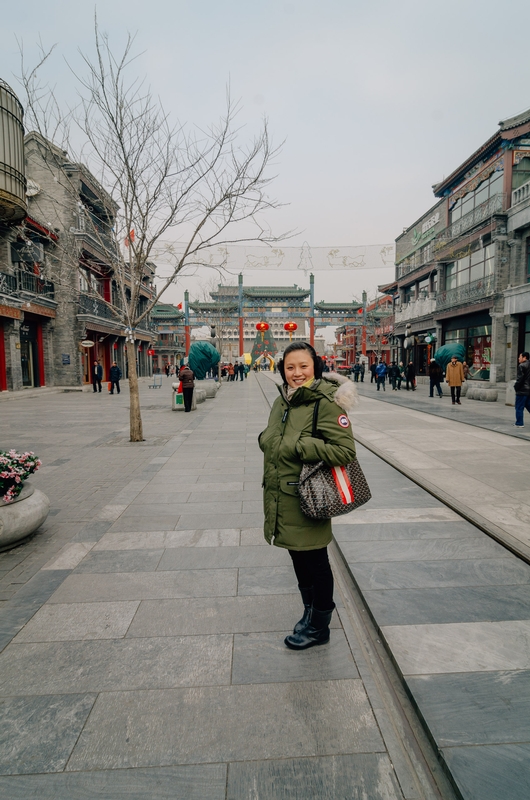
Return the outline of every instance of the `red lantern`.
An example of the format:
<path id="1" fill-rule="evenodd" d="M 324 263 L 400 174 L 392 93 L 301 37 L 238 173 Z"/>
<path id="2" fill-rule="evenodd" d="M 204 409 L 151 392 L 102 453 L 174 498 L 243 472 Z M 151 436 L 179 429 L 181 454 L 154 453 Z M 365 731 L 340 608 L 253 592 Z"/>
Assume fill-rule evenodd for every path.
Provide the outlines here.
<path id="1" fill-rule="evenodd" d="M 147 352 L 149 356 L 154 356 L 156 353 L 157 352 L 153 349 L 149 349 Z"/>
<path id="2" fill-rule="evenodd" d="M 118 343 L 115 342 L 113 345 L 113 349 L 116 350 L 118 349 Z"/>
<path id="3" fill-rule="evenodd" d="M 269 324 L 265 322 L 262 321 L 256 324 L 256 328 L 261 334 L 261 338 L 263 342 L 263 340 L 265 331 L 269 330 Z"/>
<path id="4" fill-rule="evenodd" d="M 298 326 L 295 322 L 288 322 L 284 324 L 284 331 L 285 329 L 289 333 L 290 341 L 292 341 L 292 333 L 297 330 Z"/>
<path id="5" fill-rule="evenodd" d="M 140 344 L 137 349 L 138 349 L 138 352 L 141 352 L 142 351 L 142 347 Z"/>

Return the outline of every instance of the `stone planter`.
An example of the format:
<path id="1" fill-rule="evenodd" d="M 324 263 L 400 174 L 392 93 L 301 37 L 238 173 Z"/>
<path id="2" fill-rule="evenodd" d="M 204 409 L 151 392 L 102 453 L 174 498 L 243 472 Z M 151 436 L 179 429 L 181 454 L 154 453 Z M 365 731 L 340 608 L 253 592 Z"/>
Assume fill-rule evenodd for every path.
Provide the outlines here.
<path id="1" fill-rule="evenodd" d="M 8 549 L 15 546 L 36 531 L 45 520 L 48 514 L 50 505 L 48 497 L 42 492 L 35 489 L 30 483 L 26 482 L 19 496 L 10 503 L 0 502 L 0 551 Z"/>

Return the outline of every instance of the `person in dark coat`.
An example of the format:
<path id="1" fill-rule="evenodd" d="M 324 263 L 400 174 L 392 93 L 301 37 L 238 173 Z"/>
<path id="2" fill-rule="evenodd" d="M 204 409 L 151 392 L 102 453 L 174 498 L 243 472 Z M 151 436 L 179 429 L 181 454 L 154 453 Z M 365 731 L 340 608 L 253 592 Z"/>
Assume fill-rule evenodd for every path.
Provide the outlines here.
<path id="1" fill-rule="evenodd" d="M 121 370 L 118 366 L 116 361 L 114 361 L 111 367 L 110 372 L 110 379 L 111 385 L 110 394 L 114 394 L 114 388 L 115 386 L 118 394 L 120 393 L 120 386 L 119 382 L 121 378 L 122 374 Z"/>
<path id="2" fill-rule="evenodd" d="M 361 367 L 359 363 L 358 362 L 353 366 L 353 370 L 352 370 L 354 378 L 354 382 L 358 382 L 360 377 Z"/>
<path id="3" fill-rule="evenodd" d="M 375 362 L 370 365 L 371 379 L 371 383 L 375 382 L 376 380 L 376 373 L 377 363 Z"/>
<path id="4" fill-rule="evenodd" d="M 278 366 L 284 384 L 278 387 L 280 395 L 273 404 L 267 427 L 259 436 L 259 445 L 264 454 L 263 498 L 265 519 L 264 534 L 267 542 L 289 550 L 304 605 L 304 614 L 284 643 L 291 649 L 302 650 L 312 646 L 326 644 L 329 640 L 329 625 L 335 605 L 333 601 L 333 577 L 328 559 L 327 546 L 332 540 L 331 520 L 307 518 L 301 511 L 297 486 L 303 464 L 322 461 L 331 466 L 344 466 L 355 458 L 355 445 L 350 422 L 346 412 L 352 409 L 356 399 L 354 383 L 334 373 L 322 374 L 322 361 L 311 345 L 300 341 L 289 344 Z M 312 437 L 314 407 L 318 400 L 318 438 Z"/>
<path id="5" fill-rule="evenodd" d="M 394 360 L 388 370 L 388 375 L 391 386 L 393 391 L 397 391 L 396 382 L 400 375 L 400 371 L 395 361 Z"/>
<path id="6" fill-rule="evenodd" d="M 100 394 L 102 390 L 103 369 L 98 360 L 97 359 L 94 363 L 92 370 L 92 378 L 93 392 L 95 393 L 99 390 Z"/>
<path id="7" fill-rule="evenodd" d="M 411 360 L 407 366 L 405 371 L 406 385 L 406 390 L 409 391 L 409 382 L 413 392 L 416 388 L 416 373 L 414 364 Z"/>
<path id="8" fill-rule="evenodd" d="M 430 381 L 430 397 L 433 397 L 433 394 L 435 387 L 437 391 L 440 398 L 443 396 L 441 385 L 444 375 L 441 367 L 434 358 L 432 358 L 429 365 L 428 370 Z"/>
<path id="9" fill-rule="evenodd" d="M 181 368 L 179 377 L 182 385 L 185 412 L 190 412 L 192 407 L 194 384 L 194 374 L 187 364 Z"/>
<path id="10" fill-rule="evenodd" d="M 243 362 L 240 362 L 238 366 L 239 378 L 240 381 L 243 381 L 245 377 L 245 366 Z"/>
<path id="11" fill-rule="evenodd" d="M 360 378 L 361 382 L 364 382 L 365 369 L 365 365 L 364 362 L 361 362 L 360 373 Z"/>
<path id="12" fill-rule="evenodd" d="M 516 421 L 514 427 L 524 427 L 524 412 L 525 408 L 530 414 L 530 354 L 525 351 L 518 356 L 518 363 L 517 376 L 514 387 L 516 393 L 515 404 Z"/>

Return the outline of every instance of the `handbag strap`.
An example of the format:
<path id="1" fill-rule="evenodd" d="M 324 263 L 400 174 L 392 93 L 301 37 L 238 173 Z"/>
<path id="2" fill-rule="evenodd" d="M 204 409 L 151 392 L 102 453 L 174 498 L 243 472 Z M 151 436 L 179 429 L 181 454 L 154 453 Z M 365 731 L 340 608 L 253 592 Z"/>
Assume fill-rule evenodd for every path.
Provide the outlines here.
<path id="1" fill-rule="evenodd" d="M 320 398 L 315 401 L 313 413 L 312 430 L 312 434 L 311 434 L 313 438 L 320 438 L 317 431 L 318 419 L 318 412 L 319 408 Z"/>

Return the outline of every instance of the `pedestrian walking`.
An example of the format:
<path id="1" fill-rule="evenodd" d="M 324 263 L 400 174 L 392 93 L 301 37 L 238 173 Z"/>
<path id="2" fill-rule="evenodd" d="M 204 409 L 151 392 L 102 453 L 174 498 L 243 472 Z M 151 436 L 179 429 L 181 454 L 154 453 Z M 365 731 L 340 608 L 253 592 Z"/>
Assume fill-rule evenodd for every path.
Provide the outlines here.
<path id="1" fill-rule="evenodd" d="M 242 361 L 238 366 L 239 380 L 243 382 L 245 375 L 245 366 Z"/>
<path id="2" fill-rule="evenodd" d="M 169 373 L 170 369 L 169 363 L 168 362 L 165 366 L 165 371 L 166 377 L 169 377 Z"/>
<path id="3" fill-rule="evenodd" d="M 365 370 L 365 366 L 364 362 L 361 362 L 360 377 L 361 382 L 364 382 Z"/>
<path id="4" fill-rule="evenodd" d="M 227 367 L 228 379 L 228 381 L 234 381 L 234 373 L 235 375 L 234 369 L 234 365 L 230 362 Z"/>
<path id="5" fill-rule="evenodd" d="M 399 368 L 399 375 L 397 379 L 397 391 L 401 390 L 401 383 L 406 380 L 405 379 L 405 368 L 403 362 L 404 361 L 400 361 L 398 366 Z"/>
<path id="6" fill-rule="evenodd" d="M 359 382 L 361 367 L 359 363 L 358 362 L 353 366 L 353 370 L 354 382 Z"/>
<path id="7" fill-rule="evenodd" d="M 102 385 L 103 369 L 98 360 L 96 360 L 93 365 L 92 374 L 92 378 L 93 392 L 95 393 L 99 391 L 100 394 L 102 390 Z"/>
<path id="8" fill-rule="evenodd" d="M 462 363 L 458 360 L 455 354 L 447 365 L 445 378 L 450 387 L 451 392 L 452 404 L 457 404 L 461 405 L 460 397 L 462 384 L 465 379 Z"/>
<path id="9" fill-rule="evenodd" d="M 443 380 L 443 371 L 441 367 L 433 357 L 429 363 L 428 371 L 430 382 L 430 396 L 432 399 L 433 395 L 434 389 L 436 389 L 440 398 L 443 396 L 441 385 L 441 381 Z"/>
<path id="10" fill-rule="evenodd" d="M 408 364 L 405 370 L 406 390 L 409 391 L 409 382 L 411 386 L 413 392 L 416 388 L 416 373 L 413 361 L 411 360 Z"/>
<path id="11" fill-rule="evenodd" d="M 192 407 L 194 384 L 194 374 L 187 364 L 180 369 L 180 380 L 182 384 L 183 397 L 184 401 L 185 412 L 190 412 Z"/>
<path id="12" fill-rule="evenodd" d="M 520 354 L 518 358 L 518 364 L 517 375 L 514 387 L 516 393 L 515 406 L 516 420 L 514 426 L 520 428 L 524 427 L 524 412 L 525 408 L 530 414 L 530 354 L 526 351 Z"/>
<path id="13" fill-rule="evenodd" d="M 234 364 L 234 380 L 237 381 L 238 381 L 239 377 L 239 363 L 237 360 Z"/>
<path id="14" fill-rule="evenodd" d="M 116 386 L 117 394 L 120 394 L 120 381 L 122 374 L 121 370 L 118 366 L 116 360 L 112 364 L 110 371 L 110 381 L 111 383 L 110 394 L 114 394 L 114 389 Z"/>
<path id="15" fill-rule="evenodd" d="M 374 360 L 374 363 L 371 364 L 369 368 L 371 373 L 371 380 L 370 382 L 372 383 L 376 381 L 376 370 L 377 364 Z"/>
<path id="16" fill-rule="evenodd" d="M 311 519 L 301 512 L 297 486 L 303 464 L 323 460 L 329 465 L 346 465 L 355 457 L 355 446 L 350 421 L 347 415 L 355 403 L 356 391 L 351 381 L 334 373 L 322 374 L 322 361 L 311 345 L 300 341 L 289 344 L 278 366 L 283 383 L 279 388 L 280 395 L 273 404 L 267 427 L 259 436 L 259 445 L 264 454 L 264 535 L 267 542 L 287 549 L 291 557 L 304 607 L 304 614 L 284 641 L 288 648 L 299 650 L 328 643 L 330 635 L 329 625 L 335 605 L 333 601 L 333 578 L 326 549 L 332 538 L 331 519 Z M 318 400 L 318 439 L 311 436 L 314 408 Z"/>
<path id="17" fill-rule="evenodd" d="M 394 360 L 388 369 L 388 373 L 389 381 L 392 387 L 392 391 L 397 391 L 396 383 L 400 376 L 400 371 L 398 366 Z"/>
<path id="18" fill-rule="evenodd" d="M 387 373 L 387 368 L 385 363 L 381 359 L 378 365 L 377 363 L 376 369 L 377 387 L 377 391 L 379 391 L 381 386 L 383 387 L 383 391 L 386 391 L 385 385 L 385 381 Z"/>

